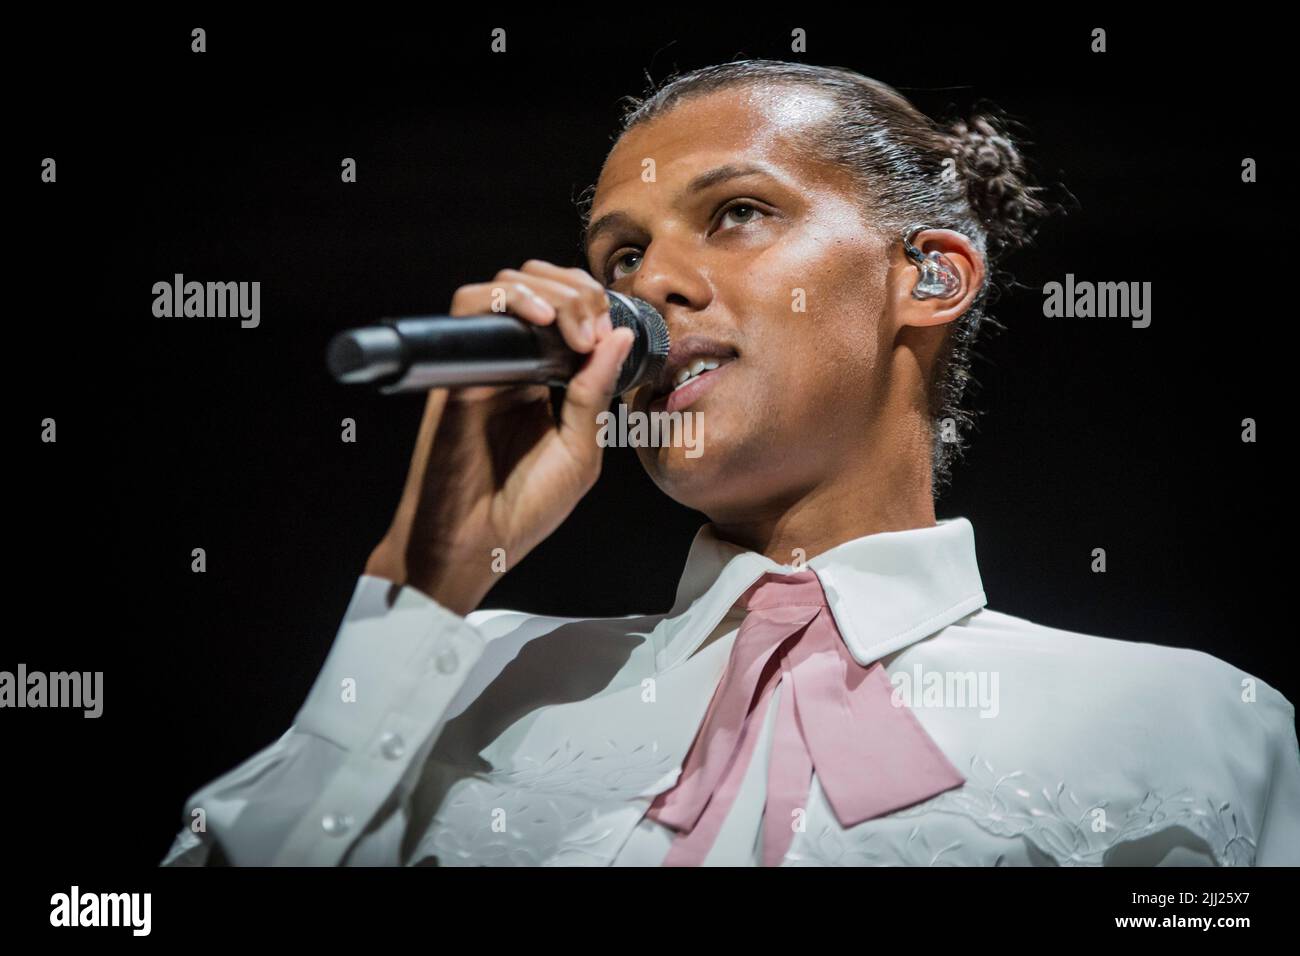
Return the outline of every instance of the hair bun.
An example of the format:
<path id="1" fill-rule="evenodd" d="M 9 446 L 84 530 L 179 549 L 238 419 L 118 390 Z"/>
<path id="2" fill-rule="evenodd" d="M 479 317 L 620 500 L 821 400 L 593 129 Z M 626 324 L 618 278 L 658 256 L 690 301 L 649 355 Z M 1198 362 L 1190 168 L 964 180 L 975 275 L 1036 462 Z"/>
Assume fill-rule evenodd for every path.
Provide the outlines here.
<path id="1" fill-rule="evenodd" d="M 966 120 L 957 120 L 946 128 L 961 180 L 966 184 L 967 197 L 972 209 L 983 225 L 996 251 L 1011 249 L 1024 244 L 1032 236 L 1037 220 L 1047 212 L 1047 207 L 1036 195 L 1042 190 L 1032 182 L 1021 154 L 1001 117 L 983 113 Z"/>

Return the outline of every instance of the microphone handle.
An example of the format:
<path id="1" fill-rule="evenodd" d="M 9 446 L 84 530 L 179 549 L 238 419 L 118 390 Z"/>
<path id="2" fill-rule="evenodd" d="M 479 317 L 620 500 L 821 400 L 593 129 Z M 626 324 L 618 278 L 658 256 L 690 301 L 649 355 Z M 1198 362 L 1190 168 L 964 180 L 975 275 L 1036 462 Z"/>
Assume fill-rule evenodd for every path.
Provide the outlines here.
<path id="1" fill-rule="evenodd" d="M 530 383 L 564 386 L 584 366 L 588 356 L 570 350 L 557 326 L 538 326 L 511 315 L 496 313 L 469 317 L 421 316 L 383 319 L 381 324 L 341 332 L 332 339 L 327 352 L 327 364 L 333 377 L 344 384 L 372 384 L 385 394 L 474 385 L 502 385 Z M 636 337 L 616 382 L 616 395 L 659 375 L 669 353 L 669 331 L 661 315 L 646 301 L 607 290 L 613 326 L 632 328 Z"/>
<path id="2" fill-rule="evenodd" d="M 395 330 L 401 338 L 406 356 L 438 356 L 436 361 L 421 362 L 418 358 L 405 360 L 398 377 L 380 387 L 381 392 L 389 394 L 458 386 L 533 383 L 562 386 L 580 370 L 588 356 L 569 350 L 557 326 L 537 326 L 503 314 L 462 317 L 408 317 L 384 320 L 382 324 Z"/>

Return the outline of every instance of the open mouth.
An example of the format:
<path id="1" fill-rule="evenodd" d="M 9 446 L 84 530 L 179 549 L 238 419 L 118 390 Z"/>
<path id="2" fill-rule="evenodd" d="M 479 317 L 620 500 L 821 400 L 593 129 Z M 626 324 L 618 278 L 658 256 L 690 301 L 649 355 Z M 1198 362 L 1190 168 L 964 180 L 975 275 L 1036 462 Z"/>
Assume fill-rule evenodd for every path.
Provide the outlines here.
<path id="1" fill-rule="evenodd" d="M 676 391 L 706 373 L 716 369 L 732 359 L 723 357 L 710 357 L 697 359 L 679 369 L 674 378 L 672 391 Z"/>
<path id="2" fill-rule="evenodd" d="M 692 405 L 711 389 L 733 364 L 737 357 L 734 353 L 702 355 L 687 360 L 683 359 L 667 370 L 650 404 L 651 411 L 663 409 L 671 413 Z"/>

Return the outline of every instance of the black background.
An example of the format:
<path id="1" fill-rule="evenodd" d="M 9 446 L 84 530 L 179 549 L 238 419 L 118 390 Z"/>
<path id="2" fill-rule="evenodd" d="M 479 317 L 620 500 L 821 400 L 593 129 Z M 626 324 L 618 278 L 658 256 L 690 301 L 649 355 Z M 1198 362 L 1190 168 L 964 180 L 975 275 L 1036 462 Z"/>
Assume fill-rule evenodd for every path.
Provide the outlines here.
<path id="1" fill-rule="evenodd" d="M 1127 640 L 1195 648 L 1219 656 L 1297 698 L 1293 635 L 1273 623 L 1293 586 L 1280 455 L 1292 307 L 1281 203 L 1290 173 L 1278 141 L 1281 60 L 1261 26 L 1064 15 L 1054 21 L 965 18 L 946 7 L 770 19 L 744 10 L 718 19 L 616 4 L 586 12 L 437 20 L 274 22 L 191 16 L 105 23 L 48 19 L 13 24 L 11 106 L 10 333 L 11 549 L 16 558 L 0 669 L 105 671 L 105 715 L 29 710 L 3 712 L 5 855 L 67 887 L 69 870 L 152 868 L 181 824 L 185 796 L 277 738 L 291 722 L 326 655 L 363 562 L 391 519 L 424 399 L 378 396 L 330 382 L 322 354 L 332 332 L 390 315 L 446 311 L 453 289 L 534 257 L 580 265 L 575 198 L 597 175 L 616 128 L 619 98 L 668 73 L 747 55 L 848 66 L 896 86 L 928 114 L 945 119 L 986 98 L 1025 122 L 1039 178 L 1068 187 L 1078 207 L 1044 226 L 1037 245 L 1004 263 L 1025 287 L 1003 296 L 993 312 L 1009 329 L 979 345 L 981 430 L 937 513 L 972 520 L 989 607 L 1043 624 Z M 601 481 L 567 523 L 497 585 L 485 604 L 570 616 L 665 611 L 700 517 L 659 494 L 629 450 L 610 449 Z M 1081 280 L 1153 282 L 1153 324 L 1141 330 L 1122 319 L 1044 319 L 1041 286 L 1070 272 Z M 262 281 L 262 322 L 153 318 L 151 285 L 178 272 L 192 279 Z M 791 27 L 807 28 L 810 53 L 789 53 Z M 1109 52 L 1089 53 L 1092 27 L 1108 28 Z M 1260 444 L 1240 442 L 1244 417 L 1261 422 Z M 58 184 L 38 181 L 43 156 L 57 158 Z M 57 445 L 35 437 L 44 417 L 58 420 Z M 189 30 L 207 28 L 208 53 L 191 54 Z M 488 52 L 494 26 L 508 29 L 508 53 Z M 357 158 L 359 182 L 340 183 L 341 158 Z M 1259 161 L 1260 183 L 1240 182 L 1245 156 Z M 357 419 L 358 443 L 339 441 L 342 418 Z M 1106 548 L 1108 573 L 1090 573 L 1092 548 Z M 192 548 L 207 549 L 207 574 L 190 572 Z"/>

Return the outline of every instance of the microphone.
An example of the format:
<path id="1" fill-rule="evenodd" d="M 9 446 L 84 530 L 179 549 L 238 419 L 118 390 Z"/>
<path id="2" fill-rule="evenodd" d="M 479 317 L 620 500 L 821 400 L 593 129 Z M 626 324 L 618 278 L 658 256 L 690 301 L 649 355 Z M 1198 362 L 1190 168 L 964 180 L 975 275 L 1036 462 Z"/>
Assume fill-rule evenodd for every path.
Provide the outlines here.
<path id="1" fill-rule="evenodd" d="M 327 364 L 334 378 L 344 384 L 375 384 L 384 395 L 443 387 L 532 383 L 563 386 L 582 368 L 588 356 L 569 349 L 556 325 L 540 326 L 504 313 L 462 317 L 436 315 L 385 319 L 378 325 L 352 329 L 337 334 L 328 345 Z M 653 306 L 638 298 L 607 290 L 613 327 L 631 327 L 636 337 L 618 376 L 615 395 L 657 377 L 666 363 L 670 344 L 666 322 Z"/>

